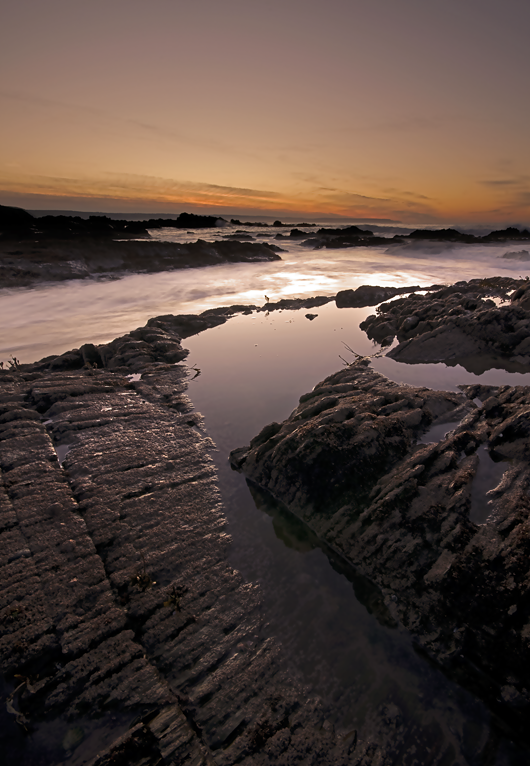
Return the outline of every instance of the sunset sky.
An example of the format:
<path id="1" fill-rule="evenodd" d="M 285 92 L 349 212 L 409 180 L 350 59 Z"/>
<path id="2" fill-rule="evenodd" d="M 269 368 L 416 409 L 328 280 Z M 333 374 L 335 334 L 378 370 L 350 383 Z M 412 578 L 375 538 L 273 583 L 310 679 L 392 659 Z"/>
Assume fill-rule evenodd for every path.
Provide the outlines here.
<path id="1" fill-rule="evenodd" d="M 530 0 L 225 0 L 19 0 L 2 4 L 0 30 L 0 203 L 35 209 L 162 213 L 201 212 L 224 214 L 291 216 L 343 216 L 358 220 L 385 219 L 412 224 L 530 224 Z"/>

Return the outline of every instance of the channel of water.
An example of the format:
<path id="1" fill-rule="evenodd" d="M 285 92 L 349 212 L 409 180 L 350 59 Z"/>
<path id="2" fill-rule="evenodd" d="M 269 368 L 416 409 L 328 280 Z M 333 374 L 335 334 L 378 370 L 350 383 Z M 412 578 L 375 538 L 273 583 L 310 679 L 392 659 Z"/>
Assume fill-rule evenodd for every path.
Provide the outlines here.
<path id="1" fill-rule="evenodd" d="M 471 764 L 490 736 L 489 715 L 481 703 L 416 654 L 410 634 L 393 625 L 378 590 L 337 559 L 308 529 L 264 494 L 249 488 L 241 475 L 231 469 L 226 459 L 231 449 L 245 445 L 267 422 L 284 420 L 297 404 L 299 396 L 342 365 L 341 356 L 347 359 L 344 342 L 360 354 L 374 354 L 374 346 L 358 328 L 369 309 L 337 309 L 334 303 L 310 311 L 319 316 L 310 322 L 304 310 L 263 313 L 235 317 L 226 324 L 184 341 L 190 352 L 190 364 L 201 369 L 201 375 L 189 383 L 189 395 L 198 411 L 204 415 L 207 431 L 218 447 L 214 455 L 232 538 L 231 562 L 248 580 L 261 584 L 266 617 L 271 631 L 283 644 L 283 662 L 332 707 L 335 725 L 346 731 L 360 727 L 369 710 L 384 701 L 398 706 L 408 728 L 418 732 L 418 748 L 429 731 Z M 525 376 L 506 373 L 500 370 L 480 376 L 443 365 L 402 365 L 383 358 L 373 362 L 396 380 L 422 386 L 434 378 L 438 386 L 455 391 L 457 384 L 484 381 L 521 383 Z M 494 764 L 515 763 L 517 758 L 508 741 L 502 741 Z M 455 424 L 445 424 L 427 440 L 441 440 Z M 447 370 L 447 385 L 442 386 L 442 370 Z"/>

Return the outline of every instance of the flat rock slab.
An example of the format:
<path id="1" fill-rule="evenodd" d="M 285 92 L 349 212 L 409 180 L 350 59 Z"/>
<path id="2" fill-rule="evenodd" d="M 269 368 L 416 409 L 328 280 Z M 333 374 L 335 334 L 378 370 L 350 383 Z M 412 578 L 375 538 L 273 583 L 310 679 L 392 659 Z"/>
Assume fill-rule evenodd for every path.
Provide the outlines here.
<path id="1" fill-rule="evenodd" d="M 107 351 L 111 369 L 96 367 L 89 361 L 79 370 L 52 369 L 51 362 L 0 372 L 0 562 L 3 586 L 0 598 L 0 661 L 3 674 L 0 741 L 7 761 L 29 764 L 90 763 L 96 765 L 182 763 L 199 764 L 292 763 L 303 757 L 311 764 L 347 764 L 352 738 L 345 742 L 326 723 L 325 707 L 279 669 L 279 646 L 266 632 L 258 586 L 247 582 L 227 563 L 228 535 L 213 463 L 208 453 L 213 446 L 186 396 L 187 367 L 162 361 L 179 346 L 179 335 L 154 324 L 145 331 L 143 339 L 128 335 Z M 368 744 L 354 747 L 360 758 Z"/>
<path id="2" fill-rule="evenodd" d="M 370 369 L 365 359 L 342 369 L 301 397 L 299 405 L 285 422 L 268 424 L 248 445 L 231 453 L 232 464 L 298 516 L 322 539 L 381 588 L 392 616 L 415 635 L 422 649 L 478 692 L 496 712 L 524 732 L 530 704 L 530 387 L 505 387 L 465 386 L 461 395 L 395 384 Z M 478 507 L 484 524 L 472 518 Z M 434 427 L 441 433 L 428 438 Z M 499 473 L 488 467 L 502 465 Z M 486 485 L 477 478 L 486 475 Z"/>

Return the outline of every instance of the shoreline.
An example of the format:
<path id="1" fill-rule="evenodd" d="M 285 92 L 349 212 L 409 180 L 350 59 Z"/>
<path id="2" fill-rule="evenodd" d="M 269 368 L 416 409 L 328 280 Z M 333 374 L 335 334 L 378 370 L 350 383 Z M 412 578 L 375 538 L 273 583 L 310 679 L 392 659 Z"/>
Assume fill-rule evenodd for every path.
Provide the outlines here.
<path id="1" fill-rule="evenodd" d="M 124 684 L 120 705 L 136 713 L 135 660 L 139 640 L 149 662 L 152 652 L 158 673 L 172 672 L 177 651 L 186 665 L 185 652 L 196 652 L 194 641 L 209 620 L 220 621 L 205 652 L 200 683 L 189 686 L 185 676 L 169 682 L 174 698 L 158 697 L 129 734 L 115 728 L 106 759 L 134 741 L 144 743 L 153 758 L 161 751 L 163 721 L 173 720 L 171 746 L 211 762 L 291 763 L 301 740 L 308 741 L 318 763 L 362 763 L 363 758 L 392 752 L 398 737 L 380 709 L 363 729 L 341 742 L 344 734 L 325 727 L 326 715 L 321 703 L 309 700 L 295 684 L 276 675 L 273 642 L 257 630 L 249 595 L 234 571 L 223 569 L 224 523 L 200 414 L 190 412 L 186 392 L 186 369 L 177 364 L 187 356 L 181 340 L 240 313 L 288 308 L 312 308 L 333 299 L 324 297 L 300 301 L 283 301 L 261 307 L 235 306 L 197 315 L 156 317 L 140 328 L 99 348 L 88 343 L 79 350 L 0 372 L 2 399 L 1 431 L 8 454 L 19 458 L 1 464 L 4 493 L 2 542 L 8 546 L 5 573 L 11 577 L 3 612 L 8 630 L 3 639 L 3 667 L 10 682 L 8 701 L 15 688 L 14 672 L 32 680 L 38 667 L 40 681 L 31 680 L 11 700 L 12 707 L 38 728 L 55 714 L 62 721 L 69 700 L 71 721 L 80 716 L 85 685 L 100 682 L 79 673 L 96 651 L 103 645 L 126 660 L 109 673 L 111 681 L 97 693 L 104 712 L 118 684 Z M 158 509 L 172 526 L 166 505 L 198 480 L 205 490 L 205 505 L 193 511 L 188 523 L 198 536 L 213 535 L 213 555 L 199 547 L 196 560 L 188 543 L 158 534 L 151 524 L 150 498 L 163 499 Z M 240 656 L 236 668 L 259 668 L 265 645 L 271 686 L 257 690 L 253 707 L 235 702 L 233 723 L 220 726 L 215 700 L 223 684 L 240 683 L 240 670 L 225 673 L 233 656 Z M 208 588 L 217 589 L 227 579 L 234 591 L 221 591 L 235 606 L 210 615 L 211 601 L 192 593 L 180 565 L 192 567 L 197 584 L 205 576 L 202 555 L 217 559 Z M 442 448 L 425 450 L 425 460 L 442 460 L 461 447 L 462 433 L 477 429 L 477 437 L 466 436 L 466 447 L 483 437 L 483 423 L 499 417 L 507 403 L 497 395 L 498 403 L 484 402 L 482 414 Z M 347 392 L 327 392 L 325 380 L 300 407 L 305 410 L 310 403 L 315 411 L 296 422 L 319 427 L 342 405 L 322 401 L 347 396 Z M 492 710 L 505 719 L 504 711 L 525 711 L 528 704 L 520 679 L 499 686 L 502 704 L 486 695 Z M 34 602 L 31 587 L 78 581 L 82 571 L 82 587 L 70 602 L 61 601 L 68 589 L 46 596 L 57 616 L 44 615 Z M 399 622 L 415 627 L 405 615 L 412 602 L 400 588 L 383 583 L 386 606 Z M 424 647 L 434 657 L 443 644 L 448 663 L 470 638 L 469 631 L 447 637 L 444 632 Z M 384 494 L 408 501 L 411 477 L 399 465 Z M 392 428 L 402 409 L 411 413 L 403 427 L 412 431 L 426 425 L 408 405 L 375 415 Z M 439 592 L 429 608 L 436 613 L 447 573 L 433 561 L 428 582 Z M 252 448 L 264 452 L 282 429 L 266 427 Z M 297 715 L 264 711 L 263 699 L 272 693 L 282 699 L 277 710 L 297 709 Z M 101 622 L 97 592 L 118 622 Z M 46 626 L 41 642 L 24 637 L 32 624 Z M 349 365 L 330 386 L 352 385 L 341 380 L 366 365 Z M 445 469 L 448 487 L 460 467 L 450 460 Z M 469 451 L 466 484 L 471 482 L 475 449 Z M 523 459 L 515 484 L 521 489 L 527 478 Z M 64 463 L 58 465 L 56 446 L 69 446 Z M 12 714 L 6 718 L 16 732 L 25 725 Z M 503 451 L 514 441 L 509 434 L 495 449 Z M 234 619 L 237 626 L 224 635 L 218 631 Z M 470 395 L 495 397 L 499 392 L 469 391 Z M 369 299 L 361 287 L 352 304 Z M 77 727 L 64 718 L 64 736 Z M 382 385 L 375 372 L 369 388 Z M 132 524 L 131 532 L 116 531 L 125 524 Z M 39 610 L 41 621 L 31 618 L 33 608 Z M 66 654 L 59 670 L 51 665 Z M 446 571 L 458 569 L 455 557 Z M 206 613 L 196 611 L 203 598 Z M 247 611 L 251 622 L 238 622 Z M 417 461 L 416 453 L 399 459 Z M 326 541 L 326 532 L 318 528 L 317 535 Z M 453 397 L 460 407 L 467 397 Z M 49 502 L 56 491 L 63 500 Z M 93 583 L 90 571 L 102 573 Z M 193 456 L 189 469 L 181 461 Z M 466 489 L 458 501 L 466 506 Z M 369 577 L 377 583 L 378 573 L 370 572 Z M 126 377 L 143 373 L 139 381 Z M 508 612 L 513 603 L 498 606 Z M 257 685 L 251 672 L 247 683 Z M 446 648 L 450 637 L 456 648 Z M 325 493 L 328 478 L 320 482 Z M 380 292 L 371 296 L 379 304 Z M 60 696 L 52 690 L 65 687 Z M 357 402 L 357 414 L 365 413 Z"/>

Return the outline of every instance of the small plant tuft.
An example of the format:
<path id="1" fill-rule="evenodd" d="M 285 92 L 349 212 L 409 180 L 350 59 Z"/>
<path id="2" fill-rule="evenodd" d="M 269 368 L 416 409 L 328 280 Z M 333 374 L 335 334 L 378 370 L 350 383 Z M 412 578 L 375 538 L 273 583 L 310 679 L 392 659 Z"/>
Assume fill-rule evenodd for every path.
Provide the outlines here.
<path id="1" fill-rule="evenodd" d="M 188 589 L 180 586 L 173 585 L 172 589 L 169 594 L 167 598 L 163 603 L 164 607 L 170 608 L 174 611 L 181 611 L 180 603 L 182 596 L 186 593 Z"/>
<path id="2" fill-rule="evenodd" d="M 14 356 L 13 356 L 8 360 L 7 364 L 9 365 L 9 369 L 12 370 L 18 370 L 20 367 L 20 360 L 18 359 Z"/>
<path id="3" fill-rule="evenodd" d="M 143 565 L 142 569 L 138 569 L 135 574 L 131 576 L 130 581 L 131 585 L 135 586 L 143 593 L 154 585 L 156 585 L 156 581 L 153 581 L 146 569 L 146 564 L 144 555 L 140 554 L 142 559 Z"/>
<path id="4" fill-rule="evenodd" d="M 352 349 L 343 341 L 342 342 L 343 344 L 348 351 L 353 354 L 355 358 L 353 362 L 349 362 L 340 355 L 338 356 L 343 362 L 345 366 L 349 366 L 357 361 L 364 359 L 368 359 L 377 358 L 381 357 L 384 353 L 383 348 L 378 349 L 376 352 L 370 355 L 362 355 L 356 352 Z"/>

